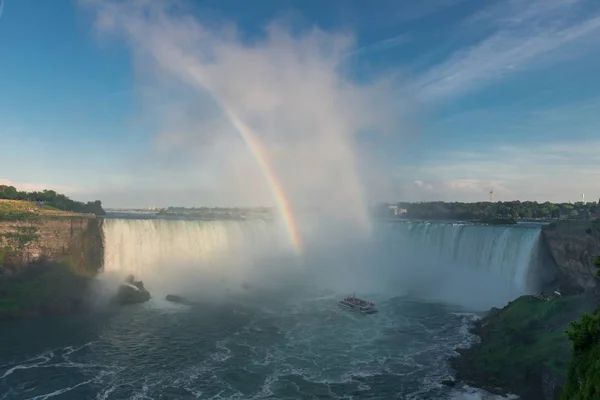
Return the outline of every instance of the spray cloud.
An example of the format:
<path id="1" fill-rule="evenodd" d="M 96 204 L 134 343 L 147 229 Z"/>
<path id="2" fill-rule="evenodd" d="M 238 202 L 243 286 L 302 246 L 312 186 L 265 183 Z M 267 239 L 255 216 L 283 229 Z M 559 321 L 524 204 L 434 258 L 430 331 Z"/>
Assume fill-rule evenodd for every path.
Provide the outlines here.
<path id="1" fill-rule="evenodd" d="M 102 34 L 112 34 L 127 43 L 132 55 L 136 73 L 136 89 L 141 95 L 146 117 L 159 129 L 155 137 L 155 144 L 161 155 L 183 155 L 173 167 L 189 188 L 196 187 L 213 194 L 197 201 L 244 205 L 273 205 L 274 201 L 263 172 L 227 113 L 233 114 L 249 128 L 261 144 L 267 158 L 294 210 L 315 206 L 330 216 L 338 215 L 360 227 L 368 227 L 366 205 L 380 195 L 385 168 L 357 140 L 358 135 L 368 131 L 397 137 L 401 132 L 399 121 L 407 107 L 396 79 L 389 75 L 361 84 L 351 79 L 347 63 L 354 58 L 347 56 L 355 44 L 350 34 L 330 33 L 314 27 L 295 34 L 281 21 L 269 22 L 260 38 L 249 40 L 231 24 L 216 25 L 201 22 L 186 4 L 141 1 L 81 0 L 95 13 L 97 30 Z M 364 171 L 370 176 L 365 180 Z"/>

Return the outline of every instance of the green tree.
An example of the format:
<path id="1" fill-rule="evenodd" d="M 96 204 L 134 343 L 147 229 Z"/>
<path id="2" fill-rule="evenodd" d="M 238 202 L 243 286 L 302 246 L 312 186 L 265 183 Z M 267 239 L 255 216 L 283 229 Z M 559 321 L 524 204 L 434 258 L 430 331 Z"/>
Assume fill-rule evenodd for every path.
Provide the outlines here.
<path id="1" fill-rule="evenodd" d="M 15 187 L 11 186 L 7 186 L 9 187 L 5 187 L 1 194 L 2 195 L 1 197 L 5 199 L 12 200 L 17 198 L 18 192 Z"/>
<path id="2" fill-rule="evenodd" d="M 592 315 L 584 314 L 579 321 L 571 322 L 570 327 L 571 329 L 566 332 L 571 343 L 572 347 L 572 355 L 565 385 L 563 389 L 561 398 L 565 400 L 595 400 L 600 399 L 600 306 Z"/>
<path id="3" fill-rule="evenodd" d="M 570 211 L 570 217 L 573 218 L 577 218 L 579 215 L 579 213 L 577 209 L 572 209 L 574 210 Z"/>
<path id="4" fill-rule="evenodd" d="M 592 315 L 584 314 L 579 321 L 570 322 L 570 330 L 567 330 L 567 334 L 572 346 L 572 357 L 570 363 L 566 382 L 562 394 L 561 398 L 565 400 L 591 400 L 600 399 L 600 307 L 598 307 Z M 596 275 L 600 275 L 600 256 L 597 256 L 593 264 L 599 268 Z"/>

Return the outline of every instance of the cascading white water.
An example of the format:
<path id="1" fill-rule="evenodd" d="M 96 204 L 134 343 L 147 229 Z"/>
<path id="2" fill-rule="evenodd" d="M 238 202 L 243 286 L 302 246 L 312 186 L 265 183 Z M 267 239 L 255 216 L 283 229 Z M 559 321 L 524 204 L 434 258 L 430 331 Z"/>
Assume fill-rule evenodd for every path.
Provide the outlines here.
<path id="1" fill-rule="evenodd" d="M 209 268 L 218 266 L 225 260 L 242 262 L 255 254 L 274 250 L 285 241 L 278 226 L 261 220 L 243 221 L 204 221 L 153 219 L 106 219 L 103 226 L 105 246 L 104 272 L 132 273 L 142 277 L 174 265 L 195 265 Z"/>
<path id="2" fill-rule="evenodd" d="M 415 262 L 417 258 L 429 263 L 443 263 L 450 268 L 467 269 L 486 272 L 510 284 L 523 291 L 528 291 L 528 272 L 534 257 L 536 248 L 540 235 L 540 229 L 536 227 L 525 227 L 491 226 L 457 223 L 445 223 L 417 222 L 415 223 L 391 223 L 381 232 L 381 236 L 388 244 L 392 244 L 410 260 Z"/>
<path id="3" fill-rule="evenodd" d="M 105 272 L 121 274 L 131 273 L 144 280 L 155 278 L 154 283 L 177 277 L 178 283 L 171 288 L 177 290 L 187 283 L 192 287 L 195 277 L 207 285 L 225 280 L 236 285 L 249 280 L 272 285 L 304 279 L 309 285 L 341 291 L 379 291 L 392 294 L 410 291 L 422 296 L 479 307 L 496 305 L 529 291 L 528 274 L 535 253 L 541 229 L 447 223 L 376 223 L 371 239 L 362 241 L 342 230 L 336 234 L 330 230 L 312 229 L 305 241 L 306 245 L 300 259 L 290 250 L 289 237 L 279 224 L 259 220 L 245 221 L 205 221 L 150 219 L 106 219 L 104 225 L 105 249 Z M 291 266 L 302 266 L 303 274 Z"/>

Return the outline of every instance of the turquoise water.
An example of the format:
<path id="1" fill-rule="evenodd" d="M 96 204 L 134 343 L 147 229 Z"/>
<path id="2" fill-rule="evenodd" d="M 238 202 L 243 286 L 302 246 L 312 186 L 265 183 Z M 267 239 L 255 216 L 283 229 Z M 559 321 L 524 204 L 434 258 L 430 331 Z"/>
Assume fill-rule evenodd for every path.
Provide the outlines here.
<path id="1" fill-rule="evenodd" d="M 475 316 L 460 308 L 402 297 L 394 298 L 369 297 L 377 302 L 381 311 L 378 315 L 365 316 L 338 309 L 336 305 L 337 295 L 320 295 L 299 292 L 293 294 L 281 293 L 239 295 L 213 304 L 203 303 L 192 306 L 175 305 L 156 298 L 145 304 L 126 307 L 112 314 L 36 320 L 2 325 L 0 344 L 0 399 L 298 399 L 390 399 L 394 398 L 421 399 L 462 398 L 470 389 L 445 387 L 439 383 L 451 373 L 445 360 L 457 345 L 466 345 L 471 339 L 465 327 Z"/>

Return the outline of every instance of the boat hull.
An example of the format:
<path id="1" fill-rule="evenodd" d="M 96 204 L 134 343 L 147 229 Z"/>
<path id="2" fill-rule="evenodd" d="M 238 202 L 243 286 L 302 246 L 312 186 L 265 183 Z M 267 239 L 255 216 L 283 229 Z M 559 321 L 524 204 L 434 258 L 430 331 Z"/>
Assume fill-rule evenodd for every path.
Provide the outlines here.
<path id="1" fill-rule="evenodd" d="M 344 309 L 356 312 L 367 315 L 375 314 L 378 313 L 378 310 L 372 307 L 361 307 L 353 304 L 347 303 L 343 301 L 338 301 L 338 305 Z"/>

